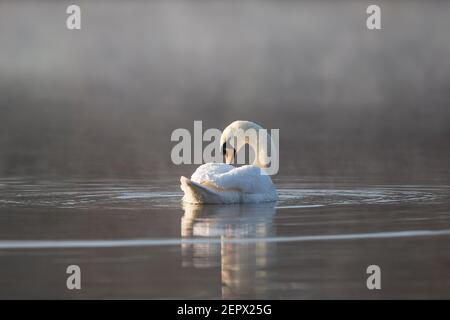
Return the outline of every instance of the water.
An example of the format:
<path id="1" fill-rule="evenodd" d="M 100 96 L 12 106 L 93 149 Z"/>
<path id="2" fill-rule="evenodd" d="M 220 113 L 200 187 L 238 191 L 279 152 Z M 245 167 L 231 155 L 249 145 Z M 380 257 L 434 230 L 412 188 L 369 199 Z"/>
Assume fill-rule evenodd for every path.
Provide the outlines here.
<path id="1" fill-rule="evenodd" d="M 182 205 L 177 175 L 166 179 L 141 180 L 39 180 L 27 178 L 0 179 L 0 298 L 300 298 L 450 298 L 450 186 L 436 183 L 410 184 L 379 184 L 346 179 L 328 181 L 319 178 L 283 177 L 274 180 L 280 195 L 277 203 L 246 205 Z M 82 272 L 82 291 L 66 290 L 66 267 L 72 264 L 80 265 Z M 366 267 L 373 264 L 380 265 L 382 272 L 382 291 L 369 291 L 366 286 Z"/>

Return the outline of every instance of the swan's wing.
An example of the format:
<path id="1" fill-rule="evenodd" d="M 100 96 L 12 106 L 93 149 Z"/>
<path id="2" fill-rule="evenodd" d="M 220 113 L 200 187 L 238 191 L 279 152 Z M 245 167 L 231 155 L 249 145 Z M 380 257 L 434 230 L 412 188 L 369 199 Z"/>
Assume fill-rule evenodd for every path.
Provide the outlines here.
<path id="1" fill-rule="evenodd" d="M 219 196 L 216 191 L 209 188 L 191 180 L 183 176 L 180 178 L 181 188 L 185 193 L 183 200 L 192 203 L 206 203 L 211 202 L 211 199 L 215 199 Z"/>
<path id="2" fill-rule="evenodd" d="M 232 203 L 236 202 L 239 197 L 238 192 L 232 191 L 219 191 L 207 186 L 196 182 L 183 176 L 180 179 L 181 184 L 181 188 L 185 194 L 183 198 L 184 202 L 195 203 L 208 203 L 212 204 L 217 203 Z"/>
<path id="3" fill-rule="evenodd" d="M 247 166 L 238 167 L 221 174 L 216 175 L 212 181 L 211 181 L 217 188 L 225 190 L 237 190 L 243 193 L 251 194 L 260 193 L 265 193 L 274 189 L 272 182 L 269 176 L 262 174 L 260 168 L 256 166 L 252 165 L 245 165 Z"/>

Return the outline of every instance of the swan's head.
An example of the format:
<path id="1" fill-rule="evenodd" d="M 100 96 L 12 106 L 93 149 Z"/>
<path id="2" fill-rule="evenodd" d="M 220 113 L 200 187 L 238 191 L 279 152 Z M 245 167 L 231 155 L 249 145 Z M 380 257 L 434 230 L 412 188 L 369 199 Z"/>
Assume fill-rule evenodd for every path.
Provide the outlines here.
<path id="1" fill-rule="evenodd" d="M 233 163 L 240 149 L 247 144 L 251 146 L 255 152 L 255 159 L 254 164 L 261 168 L 269 168 L 271 164 L 271 159 L 276 151 L 272 139 L 267 130 L 266 130 L 256 123 L 248 121 L 235 121 L 226 127 L 221 136 L 220 141 L 221 148 L 225 159 L 225 162 L 229 164 Z M 243 164 L 245 161 L 238 160 L 246 160 L 237 158 L 237 162 Z M 269 157 L 269 151 L 270 149 L 271 157 Z"/>

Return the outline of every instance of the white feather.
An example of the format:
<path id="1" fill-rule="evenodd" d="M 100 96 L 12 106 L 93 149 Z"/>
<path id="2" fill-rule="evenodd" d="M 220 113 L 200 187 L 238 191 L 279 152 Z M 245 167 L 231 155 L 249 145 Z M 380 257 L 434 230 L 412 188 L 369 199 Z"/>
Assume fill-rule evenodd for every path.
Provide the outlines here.
<path id="1" fill-rule="evenodd" d="M 258 166 L 248 165 L 236 168 L 229 164 L 217 163 L 207 163 L 199 167 L 193 174 L 190 180 L 181 176 L 181 188 L 185 194 L 182 200 L 189 203 L 253 203 L 275 201 L 277 200 L 277 193 L 269 176 L 263 174 Z"/>

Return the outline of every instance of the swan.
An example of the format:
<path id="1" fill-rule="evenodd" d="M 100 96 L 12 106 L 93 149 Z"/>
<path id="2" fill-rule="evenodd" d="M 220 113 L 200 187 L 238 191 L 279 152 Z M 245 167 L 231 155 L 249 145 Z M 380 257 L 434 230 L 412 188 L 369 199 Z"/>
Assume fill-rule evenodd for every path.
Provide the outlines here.
<path id="1" fill-rule="evenodd" d="M 244 138 L 246 139 L 237 139 L 236 147 L 232 148 L 232 141 L 236 141 L 239 132 L 248 132 L 247 130 L 252 129 L 259 133 L 262 127 L 254 122 L 246 121 L 235 121 L 226 127 L 221 136 L 220 143 L 225 159 L 225 163 L 207 163 L 200 166 L 192 175 L 190 179 L 183 176 L 180 178 L 181 188 L 184 192 L 183 201 L 188 203 L 199 204 L 221 204 L 244 203 L 255 203 L 276 201 L 278 197 L 276 190 L 269 175 L 264 174 L 263 170 L 269 167 L 267 143 L 260 143 L 260 134 L 255 135 L 254 139 Z M 234 161 L 237 153 L 246 144 L 250 145 L 255 151 L 255 159 L 254 164 L 235 167 L 230 164 Z M 273 144 L 270 136 L 264 129 L 265 139 Z M 277 152 L 273 146 L 271 152 Z"/>

